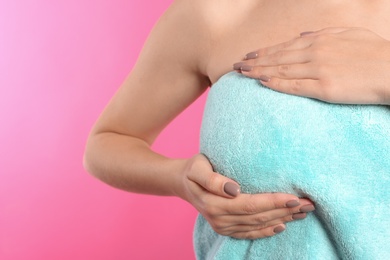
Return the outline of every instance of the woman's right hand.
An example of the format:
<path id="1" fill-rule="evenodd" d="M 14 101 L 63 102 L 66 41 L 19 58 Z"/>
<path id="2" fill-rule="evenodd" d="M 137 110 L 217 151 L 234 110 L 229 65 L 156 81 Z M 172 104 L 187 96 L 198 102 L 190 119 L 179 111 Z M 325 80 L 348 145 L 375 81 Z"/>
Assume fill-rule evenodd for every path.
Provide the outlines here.
<path id="1" fill-rule="evenodd" d="M 306 213 L 314 210 L 314 205 L 310 200 L 302 199 L 290 194 L 278 193 L 248 194 L 244 194 L 240 193 L 240 186 L 234 181 L 213 171 L 212 167 L 208 159 L 204 155 L 198 154 L 187 161 L 182 177 L 182 182 L 180 196 L 194 206 L 203 216 L 217 233 L 223 235 L 241 239 L 254 239 L 272 236 L 285 230 L 285 223 L 291 221 L 306 218 Z"/>

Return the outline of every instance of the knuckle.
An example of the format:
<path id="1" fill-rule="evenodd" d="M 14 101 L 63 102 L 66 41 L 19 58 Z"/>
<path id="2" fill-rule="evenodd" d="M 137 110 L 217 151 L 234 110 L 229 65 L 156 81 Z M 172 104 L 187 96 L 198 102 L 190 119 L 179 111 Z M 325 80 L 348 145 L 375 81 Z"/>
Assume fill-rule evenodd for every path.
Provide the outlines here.
<path id="1" fill-rule="evenodd" d="M 302 81 L 300 80 L 291 80 L 289 84 L 289 92 L 292 94 L 297 94 L 301 91 Z"/>
<path id="2" fill-rule="evenodd" d="M 245 235 L 245 239 L 253 240 L 257 238 L 258 238 L 255 232 L 247 232 Z"/>
<path id="3" fill-rule="evenodd" d="M 285 51 L 279 51 L 277 52 L 270 57 L 271 61 L 271 62 L 276 63 L 280 62 L 280 61 L 285 55 Z"/>
<path id="4" fill-rule="evenodd" d="M 263 228 L 266 222 L 270 221 L 270 217 L 266 216 L 268 215 L 261 214 L 259 215 L 258 215 L 254 218 L 254 222 L 257 223 L 257 226 Z"/>
<path id="5" fill-rule="evenodd" d="M 266 222 L 262 222 L 264 223 L 260 223 L 254 226 L 253 229 L 254 230 L 261 230 L 269 226 L 267 224 Z"/>
<path id="6" fill-rule="evenodd" d="M 292 213 L 291 215 L 289 215 L 283 218 L 282 221 L 285 222 L 290 222 L 294 220 Z"/>
<path id="7" fill-rule="evenodd" d="M 264 200 L 267 204 L 267 208 L 272 209 L 276 209 L 281 207 L 279 206 L 278 205 L 278 196 L 277 194 L 269 193 L 267 194 L 263 194 L 265 195 Z"/>
<path id="8" fill-rule="evenodd" d="M 283 64 L 285 65 L 278 65 L 277 67 L 277 71 L 280 76 L 285 77 L 289 71 L 291 67 L 289 66 L 291 65 L 287 65 Z"/>
<path id="9" fill-rule="evenodd" d="M 244 204 L 243 209 L 242 209 L 245 214 L 253 214 L 257 212 L 257 206 L 255 202 L 252 200 L 250 199 Z"/>
<path id="10" fill-rule="evenodd" d="M 207 190 L 214 191 L 217 187 L 218 183 L 219 175 L 215 173 L 211 174 L 210 175 L 206 180 L 205 183 L 205 187 Z"/>

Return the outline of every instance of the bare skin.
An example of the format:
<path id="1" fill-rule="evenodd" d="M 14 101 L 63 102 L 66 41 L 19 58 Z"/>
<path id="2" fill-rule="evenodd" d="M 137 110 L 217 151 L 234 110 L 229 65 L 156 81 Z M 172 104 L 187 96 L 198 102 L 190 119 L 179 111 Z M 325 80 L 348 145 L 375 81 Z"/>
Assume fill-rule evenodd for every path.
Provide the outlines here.
<path id="1" fill-rule="evenodd" d="M 115 187 L 132 192 L 179 197 L 189 202 L 206 218 L 217 233 L 238 238 L 252 239 L 272 236 L 286 228 L 285 223 L 291 220 L 305 218 L 306 212 L 314 210 L 313 204 L 308 200 L 289 194 L 241 194 L 237 183 L 219 174 L 213 172 L 210 164 L 205 156 L 199 155 L 186 159 L 171 159 L 151 151 L 150 146 L 164 127 L 224 74 L 232 70 L 233 63 L 242 60 L 246 53 L 295 38 L 303 31 L 310 31 L 333 26 L 356 26 L 369 28 L 385 37 L 390 35 L 390 27 L 382 25 L 388 16 L 390 5 L 382 1 L 327 1 L 323 2 L 305 1 L 205 1 L 178 0 L 168 9 L 152 32 L 133 70 L 103 112 L 92 130 L 87 143 L 84 159 L 85 167 L 89 172 L 105 182 Z M 226 182 L 236 186 L 236 194 L 230 194 L 224 189 Z"/>

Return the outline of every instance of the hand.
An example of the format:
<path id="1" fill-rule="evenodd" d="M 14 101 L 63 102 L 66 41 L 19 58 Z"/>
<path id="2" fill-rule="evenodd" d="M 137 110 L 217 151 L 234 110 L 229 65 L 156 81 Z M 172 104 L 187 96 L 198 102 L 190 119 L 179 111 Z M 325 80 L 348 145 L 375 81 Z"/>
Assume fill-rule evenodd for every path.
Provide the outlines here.
<path id="1" fill-rule="evenodd" d="M 210 163 L 206 157 L 202 155 L 197 155 L 188 161 L 182 180 L 185 194 L 182 197 L 193 205 L 205 218 L 216 232 L 223 235 L 244 239 L 253 239 L 271 236 L 281 232 L 286 228 L 284 223 L 297 219 L 301 219 L 305 217 L 307 212 L 314 210 L 313 203 L 306 199 L 300 199 L 294 195 L 278 193 L 256 194 L 241 194 L 239 184 L 226 177 L 214 172 Z"/>
<path id="2" fill-rule="evenodd" d="M 390 104 L 390 46 L 390 42 L 370 31 L 362 28 L 328 28 L 316 32 L 306 33 L 290 41 L 266 48 L 260 49 L 254 52 L 248 53 L 244 61 L 234 64 L 235 70 L 241 70 L 244 75 L 261 80 L 263 85 L 280 92 L 319 99 L 327 102 L 353 104 Z"/>

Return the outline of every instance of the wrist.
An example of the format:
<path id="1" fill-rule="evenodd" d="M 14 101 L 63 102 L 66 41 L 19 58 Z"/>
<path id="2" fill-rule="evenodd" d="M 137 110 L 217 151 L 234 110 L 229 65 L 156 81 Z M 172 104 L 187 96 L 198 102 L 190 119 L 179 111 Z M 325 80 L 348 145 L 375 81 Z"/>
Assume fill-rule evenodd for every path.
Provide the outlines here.
<path id="1" fill-rule="evenodd" d="M 188 201 L 186 194 L 187 194 L 184 180 L 186 168 L 187 168 L 188 160 L 190 159 L 175 159 L 172 161 L 173 167 L 173 176 L 172 180 L 171 191 L 172 195 L 180 198 L 184 200 Z"/>

